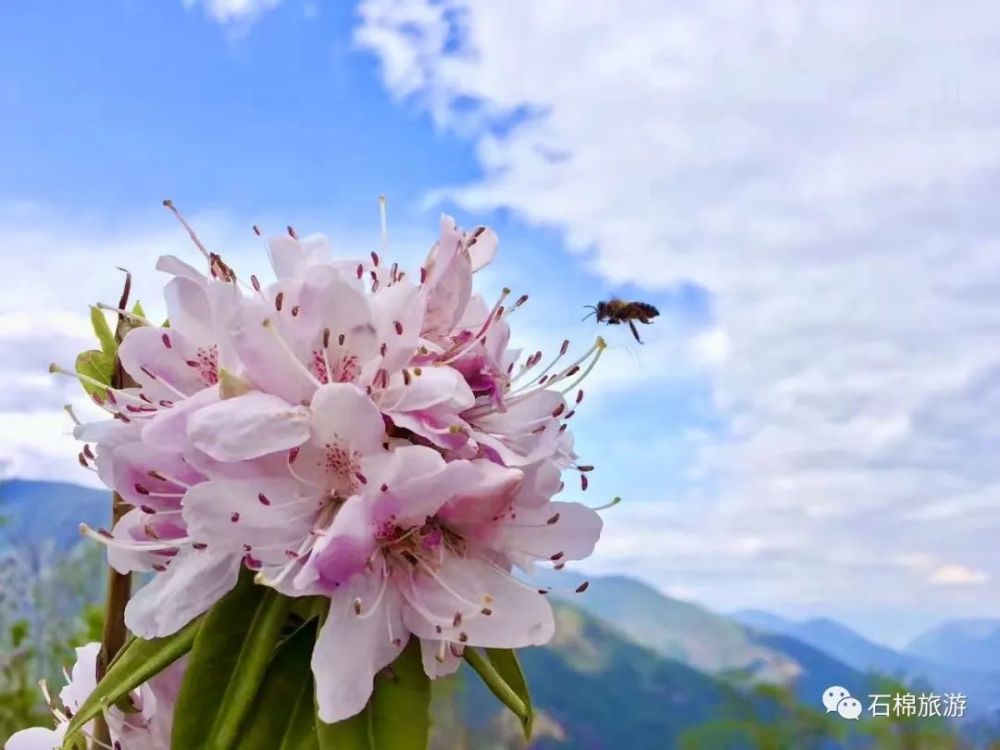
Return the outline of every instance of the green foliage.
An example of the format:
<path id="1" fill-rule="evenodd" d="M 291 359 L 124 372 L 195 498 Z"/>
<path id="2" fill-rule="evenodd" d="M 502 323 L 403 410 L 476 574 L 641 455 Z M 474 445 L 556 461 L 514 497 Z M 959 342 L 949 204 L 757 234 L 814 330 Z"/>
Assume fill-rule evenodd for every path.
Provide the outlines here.
<path id="1" fill-rule="evenodd" d="M 502 649 L 488 648 L 486 652 L 490 662 L 501 679 L 509 686 L 512 691 L 521 701 L 525 709 L 523 719 L 519 714 L 518 717 L 521 722 L 526 740 L 531 740 L 534 717 L 534 713 L 528 683 L 515 651 L 511 649 Z"/>
<path id="2" fill-rule="evenodd" d="M 527 684 L 524 680 L 519 664 L 515 667 L 509 658 L 498 654 L 495 661 L 493 656 L 486 658 L 478 649 L 468 648 L 465 651 L 465 659 L 497 699 L 511 710 L 521 723 L 526 737 L 531 738 L 531 699 L 527 692 Z M 507 673 L 506 677 L 499 671 L 502 669 Z M 520 687 L 521 694 L 517 693 Z"/>
<path id="3" fill-rule="evenodd" d="M 314 685 L 310 668 L 310 661 L 316 633 L 316 622 L 303 624 L 280 644 L 270 664 L 260 690 L 257 695 L 240 739 L 239 747 L 243 750 L 315 750 L 319 748 L 313 700 Z"/>
<path id="4" fill-rule="evenodd" d="M 81 383 L 86 392 L 90 395 L 102 399 L 106 398 L 106 389 L 110 385 L 114 369 L 115 359 L 113 355 L 109 356 L 105 352 L 98 350 L 89 350 L 80 353 L 77 357 L 74 370 L 81 376 Z"/>
<path id="5" fill-rule="evenodd" d="M 244 570 L 236 587 L 207 613 L 192 650 L 177 703 L 172 733 L 172 744 L 177 747 L 227 748 L 233 746 L 262 681 L 271 655 L 277 643 L 292 601 L 271 589 L 254 584 L 252 572 Z"/>
<path id="6" fill-rule="evenodd" d="M 366 710 L 370 713 L 371 750 L 426 750 L 430 729 L 429 707 L 430 703 L 430 682 L 423 669 L 420 644 L 418 638 L 411 638 L 406 648 L 388 669 L 375 676 L 373 696 Z"/>

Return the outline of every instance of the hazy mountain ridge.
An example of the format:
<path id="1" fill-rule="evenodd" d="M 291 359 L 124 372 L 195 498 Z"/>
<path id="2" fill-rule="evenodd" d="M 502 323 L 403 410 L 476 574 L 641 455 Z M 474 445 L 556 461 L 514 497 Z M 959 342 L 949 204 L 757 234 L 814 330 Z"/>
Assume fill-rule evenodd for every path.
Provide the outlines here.
<path id="1" fill-rule="evenodd" d="M 989 620 L 957 621 L 946 623 L 918 636 L 902 653 L 872 641 L 832 618 L 816 618 L 800 621 L 789 620 L 774 614 L 755 610 L 745 610 L 731 614 L 732 618 L 759 632 L 779 634 L 810 645 L 861 671 L 872 671 L 903 679 L 917 687 L 932 689 L 938 692 L 961 692 L 969 697 L 968 712 L 975 715 L 994 714 L 1000 707 L 1000 639 L 1000 621 Z"/>

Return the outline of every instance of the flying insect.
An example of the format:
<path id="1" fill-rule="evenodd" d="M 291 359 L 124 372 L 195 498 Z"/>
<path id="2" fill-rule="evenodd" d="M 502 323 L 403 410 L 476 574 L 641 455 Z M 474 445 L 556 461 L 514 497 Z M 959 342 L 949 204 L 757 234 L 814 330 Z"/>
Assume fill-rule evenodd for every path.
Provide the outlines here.
<path id="1" fill-rule="evenodd" d="M 625 301 L 613 298 L 606 301 L 600 301 L 595 305 L 585 306 L 593 311 L 585 316 L 584 321 L 592 315 L 596 315 L 596 320 L 611 325 L 628 324 L 634 337 L 638 343 L 643 344 L 635 325 L 636 321 L 646 325 L 651 324 L 653 318 L 659 315 L 658 309 L 653 305 L 639 301 Z"/>

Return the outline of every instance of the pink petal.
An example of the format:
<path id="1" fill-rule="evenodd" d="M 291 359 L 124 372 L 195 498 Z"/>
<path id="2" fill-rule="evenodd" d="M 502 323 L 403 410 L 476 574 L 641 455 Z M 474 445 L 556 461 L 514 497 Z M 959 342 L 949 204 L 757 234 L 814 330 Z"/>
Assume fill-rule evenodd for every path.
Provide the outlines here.
<path id="1" fill-rule="evenodd" d="M 438 515 L 449 524 L 461 527 L 468 527 L 488 522 L 511 505 L 521 484 L 523 475 L 521 471 L 504 467 L 484 458 L 470 462 L 477 474 L 475 480 L 459 488 L 455 495 L 438 511 Z"/>
<path id="2" fill-rule="evenodd" d="M 378 601 L 379 580 L 376 574 L 357 577 L 351 584 L 331 597 L 328 616 L 319 633 L 312 656 L 311 665 L 316 684 L 316 699 L 319 718 L 329 724 L 349 718 L 363 709 L 371 695 L 375 674 L 395 660 L 405 647 L 408 636 L 402 625 L 397 594 L 391 585 Z M 361 616 L 355 609 L 356 598 L 361 600 Z"/>
<path id="3" fill-rule="evenodd" d="M 516 500 L 517 507 L 530 508 L 537 508 L 546 504 L 557 494 L 561 491 L 562 485 L 561 472 L 554 462 L 547 460 L 525 467 L 523 471 L 524 478 Z"/>
<path id="4" fill-rule="evenodd" d="M 487 228 L 478 234 L 473 242 L 467 245 L 468 252 L 471 259 L 471 268 L 474 273 L 489 264 L 494 258 L 497 252 L 499 239 L 496 234 L 492 229 Z"/>
<path id="5" fill-rule="evenodd" d="M 251 393 L 218 402 L 195 412 L 188 420 L 187 433 L 192 443 L 211 457 L 221 461 L 240 461 L 290 449 L 305 442 L 310 437 L 309 410 L 300 406 L 291 406 L 280 397 L 258 392 Z"/>
<path id="6" fill-rule="evenodd" d="M 101 645 L 95 641 L 75 649 L 76 659 L 71 671 L 69 683 L 63 687 L 59 694 L 60 701 L 75 714 L 97 686 L 96 673 L 96 664 Z"/>
<path id="7" fill-rule="evenodd" d="M 204 482 L 191 488 L 184 497 L 183 517 L 192 541 L 208 543 L 210 549 L 228 549 L 241 557 L 248 544 L 255 559 L 288 563 L 287 550 L 297 551 L 310 532 L 313 521 L 321 506 L 321 499 L 316 492 L 303 491 L 301 485 L 290 479 L 233 479 Z"/>
<path id="8" fill-rule="evenodd" d="M 168 328 L 140 327 L 131 330 L 125 337 L 119 350 L 119 356 L 124 368 L 140 385 L 144 393 L 155 402 L 162 400 L 174 401 L 185 395 L 190 395 L 214 383 L 211 362 L 212 353 L 203 351 L 180 332 Z"/>
<path id="9" fill-rule="evenodd" d="M 518 648 L 546 643 L 554 634 L 555 625 L 551 607 L 546 597 L 489 564 L 477 559 L 449 556 L 435 572 L 437 576 L 415 575 L 413 587 L 402 591 L 407 603 L 404 609 L 404 621 L 409 631 L 422 638 L 460 642 L 464 633 L 468 645 L 501 648 Z M 460 612 L 463 616 L 458 626 L 453 625 L 454 614 Z M 484 615 L 479 607 L 488 608 L 491 614 Z M 436 619 L 428 619 L 427 612 L 434 615 Z M 475 603 L 478 607 L 472 608 L 467 602 Z"/>
<path id="10" fill-rule="evenodd" d="M 217 386 L 209 386 L 191 396 L 177 402 L 171 407 L 158 413 L 142 425 L 142 440 L 167 450 L 182 451 L 191 445 L 187 433 L 187 425 L 191 415 L 199 409 L 219 401 L 219 390 Z"/>
<path id="11" fill-rule="evenodd" d="M 356 576 L 365 570 L 375 548 L 375 532 L 372 504 L 366 497 L 356 496 L 347 500 L 337 513 L 332 523 L 316 543 L 308 560 L 295 578 L 294 585 L 300 591 L 327 595 L 347 584 Z"/>
<path id="12" fill-rule="evenodd" d="M 344 441 L 357 451 L 367 453 L 380 450 L 385 438 L 385 423 L 379 410 L 367 395 L 357 386 L 347 383 L 330 383 L 319 388 L 312 399 L 313 431 L 316 440 L 320 445 Z"/>
<path id="13" fill-rule="evenodd" d="M 419 344 L 423 318 L 423 301 L 419 288 L 405 280 L 380 289 L 371 299 L 376 334 L 380 348 L 383 342 L 386 346 L 386 353 L 377 365 L 391 373 L 409 364 Z"/>
<path id="14" fill-rule="evenodd" d="M 442 406 L 457 413 L 471 407 L 475 402 L 475 398 L 466 381 L 458 371 L 450 367 L 432 367 L 421 368 L 420 376 L 412 374 L 405 380 L 401 372 L 396 374 L 390 379 L 388 387 L 379 391 L 377 395 L 379 408 L 388 414 L 429 409 L 436 406 Z"/>
<path id="15" fill-rule="evenodd" d="M 248 302 L 229 320 L 229 332 L 235 354 L 244 367 L 242 375 L 257 385 L 260 390 L 274 394 L 291 403 L 308 402 L 317 386 L 317 381 L 305 365 L 312 360 L 312 343 L 316 334 L 314 323 L 301 316 L 292 317 L 289 311 L 278 315 L 274 306 L 260 301 Z M 286 281 L 282 293 L 287 297 L 283 309 L 294 307 L 301 285 Z M 268 326 L 263 325 L 266 320 L 272 321 Z"/>
<path id="16" fill-rule="evenodd" d="M 378 505 L 376 520 L 381 522 L 393 517 L 402 528 L 423 525 L 427 518 L 435 514 L 444 503 L 461 492 L 475 492 L 480 475 L 469 461 L 445 462 L 438 452 L 425 446 L 408 445 L 395 448 L 391 453 L 378 454 L 365 460 L 363 464 L 370 486 L 387 489 L 376 491 Z"/>
<path id="17" fill-rule="evenodd" d="M 174 452 L 160 449 L 146 442 L 128 442 L 115 449 L 112 458 L 114 486 L 124 500 L 135 507 L 150 506 L 158 509 L 177 508 L 188 484 L 200 481 L 203 477 L 184 462 L 181 456 Z"/>
<path id="18" fill-rule="evenodd" d="M 208 277 L 198 271 L 192 266 L 176 257 L 171 255 L 160 256 L 155 266 L 157 270 L 163 272 L 201 284 L 206 284 L 208 281 Z"/>
<path id="19" fill-rule="evenodd" d="M 524 508 L 518 510 L 516 519 L 512 519 L 502 526 L 501 538 L 496 542 L 499 547 L 506 545 L 524 554 L 528 554 L 540 560 L 547 560 L 556 555 L 560 555 L 560 560 L 581 560 L 591 555 L 603 529 L 603 522 L 599 514 L 581 503 L 569 502 L 552 502 L 538 508 Z M 555 522 L 549 523 L 553 518 L 558 518 Z"/>
<path id="20" fill-rule="evenodd" d="M 125 611 L 125 624 L 135 635 L 147 639 L 167 636 L 177 631 L 197 616 L 208 609 L 235 586 L 241 565 L 241 558 L 226 550 L 214 550 L 210 547 L 202 550 L 185 548 L 172 558 L 167 571 L 156 574 L 151 581 L 134 594 Z"/>
<path id="21" fill-rule="evenodd" d="M 422 663 L 426 675 L 431 679 L 436 679 L 454 674 L 462 664 L 462 658 L 455 655 L 452 651 L 450 644 L 446 644 L 443 653 L 443 661 L 437 660 L 442 653 L 440 647 L 441 642 L 422 638 L 420 642 L 421 648 Z"/>
<path id="22" fill-rule="evenodd" d="M 4 750 L 60 750 L 69 722 L 62 722 L 54 730 L 42 727 L 34 727 L 18 731 L 9 738 L 4 746 Z"/>

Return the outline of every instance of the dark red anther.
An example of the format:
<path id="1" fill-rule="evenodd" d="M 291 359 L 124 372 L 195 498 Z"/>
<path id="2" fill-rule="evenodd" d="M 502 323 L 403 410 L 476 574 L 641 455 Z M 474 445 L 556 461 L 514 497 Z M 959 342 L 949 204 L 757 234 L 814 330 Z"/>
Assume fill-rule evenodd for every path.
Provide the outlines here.
<path id="1" fill-rule="evenodd" d="M 155 515 L 157 510 L 147 505 L 141 505 L 140 508 L 141 511 L 149 515 Z"/>
<path id="2" fill-rule="evenodd" d="M 256 236 L 260 237 L 262 234 L 260 229 L 255 223 L 253 226 L 252 224 L 252 229 Z"/>
<path id="3" fill-rule="evenodd" d="M 279 291 L 275 298 L 275 306 L 276 310 L 280 312 L 283 305 L 284 293 Z"/>
<path id="4" fill-rule="evenodd" d="M 288 463 L 291 464 L 295 462 L 299 455 L 300 449 L 299 447 L 294 447 L 289 450 L 288 459 Z"/>
<path id="5" fill-rule="evenodd" d="M 356 274 L 358 279 L 360 280 L 363 276 L 364 271 L 363 268 L 363 264 L 359 263 L 356 270 Z"/>
<path id="6" fill-rule="evenodd" d="M 564 377 L 569 377 L 577 373 L 580 369 L 580 365 L 574 365 L 567 370 L 564 374 Z"/>
<path id="7" fill-rule="evenodd" d="M 239 512 L 233 512 L 230 517 L 231 522 L 234 523 L 238 522 L 240 518 L 240 516 Z"/>
<path id="8" fill-rule="evenodd" d="M 561 403 L 553 410 L 552 415 L 553 418 L 557 418 L 564 412 L 565 408 L 565 403 Z"/>
<path id="9" fill-rule="evenodd" d="M 576 589 L 576 593 L 583 593 L 588 589 L 589 585 L 589 581 L 585 581 L 579 585 Z"/>
<path id="10" fill-rule="evenodd" d="M 399 321 L 394 321 L 394 328 L 397 334 L 397 335 L 401 335 L 403 332 L 403 327 L 401 322 Z"/>
<path id="11" fill-rule="evenodd" d="M 172 349 L 172 343 L 170 338 L 168 334 L 164 333 L 161 337 L 162 342 L 164 346 L 168 349 Z"/>
<path id="12" fill-rule="evenodd" d="M 371 252 L 371 256 L 373 263 L 373 265 L 377 267 L 379 265 L 380 259 L 378 254 L 374 251 Z"/>
<path id="13" fill-rule="evenodd" d="M 206 549 L 208 545 L 206 543 L 200 542 L 196 542 L 192 544 L 192 547 L 196 550 L 200 551 Z"/>
<path id="14" fill-rule="evenodd" d="M 584 392 L 582 389 L 578 391 L 576 398 L 576 402 L 577 404 L 581 403 L 584 397 Z"/>
<path id="15" fill-rule="evenodd" d="M 255 275 L 251 275 L 250 280 L 251 278 L 251 283 L 253 287 L 256 292 L 260 293 L 262 289 L 259 279 Z"/>
<path id="16" fill-rule="evenodd" d="M 553 525 L 559 521 L 560 517 L 560 513 L 556 513 L 546 521 L 546 525 Z"/>
<path id="17" fill-rule="evenodd" d="M 138 483 L 134 484 L 134 489 L 137 494 L 144 496 L 150 495 L 150 490 L 144 486 Z"/>
<path id="18" fill-rule="evenodd" d="M 420 283 L 422 284 L 426 282 L 427 274 L 427 270 L 425 267 L 421 267 L 420 272 Z"/>
<path id="19" fill-rule="evenodd" d="M 296 305 L 291 309 L 291 313 L 293 317 L 296 317 L 299 313 L 300 309 L 300 305 Z"/>
<path id="20" fill-rule="evenodd" d="M 589 485 L 589 481 L 586 474 L 580 474 L 581 490 L 586 491 Z"/>
<path id="21" fill-rule="evenodd" d="M 261 504 L 267 506 L 271 505 L 270 499 L 263 493 L 258 493 L 258 499 Z"/>

